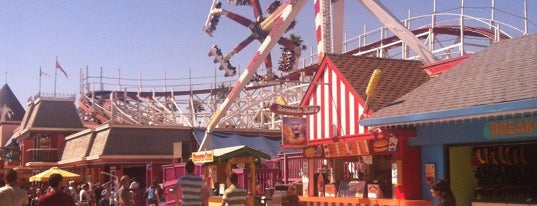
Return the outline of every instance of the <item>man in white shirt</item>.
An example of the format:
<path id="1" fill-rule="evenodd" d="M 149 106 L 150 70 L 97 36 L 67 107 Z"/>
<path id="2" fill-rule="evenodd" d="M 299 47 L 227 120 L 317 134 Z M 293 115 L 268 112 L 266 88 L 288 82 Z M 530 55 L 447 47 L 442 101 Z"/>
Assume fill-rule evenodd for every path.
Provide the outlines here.
<path id="1" fill-rule="evenodd" d="M 18 187 L 17 182 L 17 172 L 13 169 L 11 168 L 7 170 L 6 171 L 4 175 L 4 180 L 6 184 L 6 185 L 0 188 L 0 205 L 19 206 L 27 206 L 29 203 L 28 197 L 26 191 Z"/>
<path id="2" fill-rule="evenodd" d="M 142 205 L 140 201 L 139 188 L 139 184 L 136 180 L 134 176 L 131 180 L 132 181 L 129 186 L 129 190 L 131 191 L 133 195 L 134 201 L 136 204 L 137 205 Z"/>

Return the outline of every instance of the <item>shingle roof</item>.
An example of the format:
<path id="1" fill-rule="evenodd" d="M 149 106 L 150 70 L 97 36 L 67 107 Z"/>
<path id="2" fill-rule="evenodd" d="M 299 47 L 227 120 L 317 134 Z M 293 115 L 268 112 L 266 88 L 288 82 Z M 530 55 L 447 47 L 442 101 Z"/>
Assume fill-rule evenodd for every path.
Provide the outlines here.
<path id="1" fill-rule="evenodd" d="M 63 154 L 61 160 L 62 163 L 68 163 L 74 161 L 78 161 L 88 157 L 90 159 L 105 156 L 121 156 L 126 161 L 146 155 L 168 159 L 173 155 L 173 145 L 177 142 L 183 142 L 183 148 L 185 154 L 193 151 L 186 151 L 185 149 L 195 148 L 197 143 L 193 142 L 193 136 L 190 128 L 166 127 L 152 127 L 150 126 L 144 127 L 128 125 L 104 125 L 94 131 L 89 129 L 67 137 Z"/>
<path id="2" fill-rule="evenodd" d="M 482 115 L 530 108 L 537 110 L 537 35 L 533 34 L 519 38 L 504 41 L 490 46 L 486 49 L 473 55 L 463 62 L 438 77 L 431 80 L 394 102 L 389 106 L 376 112 L 369 118 L 361 122 L 366 126 L 406 123 L 444 118 L 451 118 L 470 115 Z"/>
<path id="3" fill-rule="evenodd" d="M 376 111 L 390 104 L 391 102 L 407 93 L 427 81 L 429 78 L 426 72 L 421 68 L 423 65 L 420 61 L 404 60 L 380 58 L 355 56 L 336 54 L 327 54 L 325 58 L 327 58 L 336 66 L 339 71 L 362 98 L 366 99 L 366 89 L 372 74 L 375 69 L 380 69 L 382 73 L 376 92 L 369 101 L 369 107 L 372 111 Z"/>
<path id="4" fill-rule="evenodd" d="M 6 118 L 6 121 L 22 121 L 23 117 L 24 117 L 25 111 L 24 109 L 10 88 L 6 83 L 0 90 L 0 108 L 4 106 L 4 105 L 8 107 L 12 112 L 12 114 L 10 118 Z"/>
<path id="5" fill-rule="evenodd" d="M 84 129 L 82 122 L 78 114 L 73 100 L 69 99 L 52 98 L 48 98 L 39 98 L 29 105 L 29 112 L 24 117 L 21 125 L 24 130 L 42 130 L 40 129 L 64 131 L 65 130 L 75 130 L 79 131 Z"/>

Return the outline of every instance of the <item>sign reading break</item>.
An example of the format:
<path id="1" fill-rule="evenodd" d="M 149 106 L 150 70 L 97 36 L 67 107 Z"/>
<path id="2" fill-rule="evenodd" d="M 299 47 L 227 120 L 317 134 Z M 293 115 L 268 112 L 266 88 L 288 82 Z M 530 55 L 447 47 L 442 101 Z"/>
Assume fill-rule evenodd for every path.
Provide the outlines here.
<path id="1" fill-rule="evenodd" d="M 206 151 L 196 152 L 192 153 L 192 160 L 194 163 L 198 163 L 213 162 L 214 156 L 214 154 L 212 150 L 208 151 Z"/>
<path id="2" fill-rule="evenodd" d="M 484 135 L 488 138 L 516 137 L 534 136 L 537 135 L 536 130 L 537 132 L 537 118 L 518 118 L 514 119 L 502 120 L 487 122 L 483 129 Z"/>

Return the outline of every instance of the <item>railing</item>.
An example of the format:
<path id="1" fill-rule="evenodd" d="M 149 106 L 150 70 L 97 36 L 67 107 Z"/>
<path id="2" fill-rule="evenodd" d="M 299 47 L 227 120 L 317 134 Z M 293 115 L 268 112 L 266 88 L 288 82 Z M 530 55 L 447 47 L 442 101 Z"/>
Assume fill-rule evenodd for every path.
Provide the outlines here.
<path id="1" fill-rule="evenodd" d="M 34 148 L 26 150 L 26 152 L 28 156 L 28 162 L 58 162 L 59 160 L 59 156 L 58 149 L 56 148 Z"/>

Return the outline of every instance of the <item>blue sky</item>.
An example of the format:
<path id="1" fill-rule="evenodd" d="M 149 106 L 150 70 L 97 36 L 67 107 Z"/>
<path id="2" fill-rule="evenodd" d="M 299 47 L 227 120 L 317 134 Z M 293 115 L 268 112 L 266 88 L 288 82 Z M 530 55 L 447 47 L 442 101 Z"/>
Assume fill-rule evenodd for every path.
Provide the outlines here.
<path id="1" fill-rule="evenodd" d="M 86 71 L 87 66 L 90 75 L 95 76 L 99 75 L 101 66 L 105 76 L 138 79 L 141 75 L 146 81 L 142 84 L 156 85 L 165 84 L 155 79 L 175 79 L 176 83 L 167 82 L 167 84 L 186 85 L 190 83 L 189 76 L 193 77 L 192 83 L 202 84 L 214 81 L 235 81 L 239 75 L 232 78 L 225 78 L 207 54 L 212 45 L 217 44 L 226 54 L 250 34 L 249 30 L 224 17 L 220 21 L 214 37 L 210 37 L 202 31 L 211 1 L 207 0 L 186 1 L 98 0 L 92 1 L 70 0 L 40 1 L 36 0 L 14 1 L 0 0 L 0 80 L 6 81 L 24 107 L 29 96 L 39 93 L 39 67 L 52 77 L 42 77 L 41 91 L 52 93 L 54 88 L 55 57 L 70 77 L 66 79 L 61 73 L 57 74 L 56 93 L 79 94 L 80 70 Z M 355 1 L 345 1 L 345 32 L 349 36 L 355 36 L 363 32 L 364 25 L 371 29 L 379 27 L 379 23 Z M 309 48 L 316 47 L 313 11 L 313 0 L 310 0 L 302 10 L 297 18 L 297 27 L 290 32 L 301 36 Z M 406 17 L 410 8 L 413 15 L 432 13 L 432 0 L 384 0 L 383 3 L 396 15 L 401 18 Z M 522 21 L 514 16 L 522 16 L 523 0 L 496 0 L 496 7 L 511 14 L 497 13 L 497 17 L 523 29 Z M 247 66 L 260 43 L 252 42 L 249 46 L 231 59 L 232 64 L 240 69 Z M 223 8 L 253 19 L 253 13 L 250 7 L 236 7 L 223 0 Z M 528 1 L 529 17 L 533 24 L 529 25 L 530 33 L 535 33 L 537 20 L 537 1 Z M 452 9 L 460 6 L 460 1 L 450 0 L 438 0 L 437 5 L 440 10 Z M 479 6 L 490 7 L 490 1 L 465 1 L 468 6 Z M 262 8 L 266 8 L 270 1 L 261 0 Z M 488 9 L 482 16 L 491 17 Z M 273 60 L 274 67 L 277 67 L 277 56 Z M 277 55 L 279 46 L 276 46 L 273 55 Z"/>

